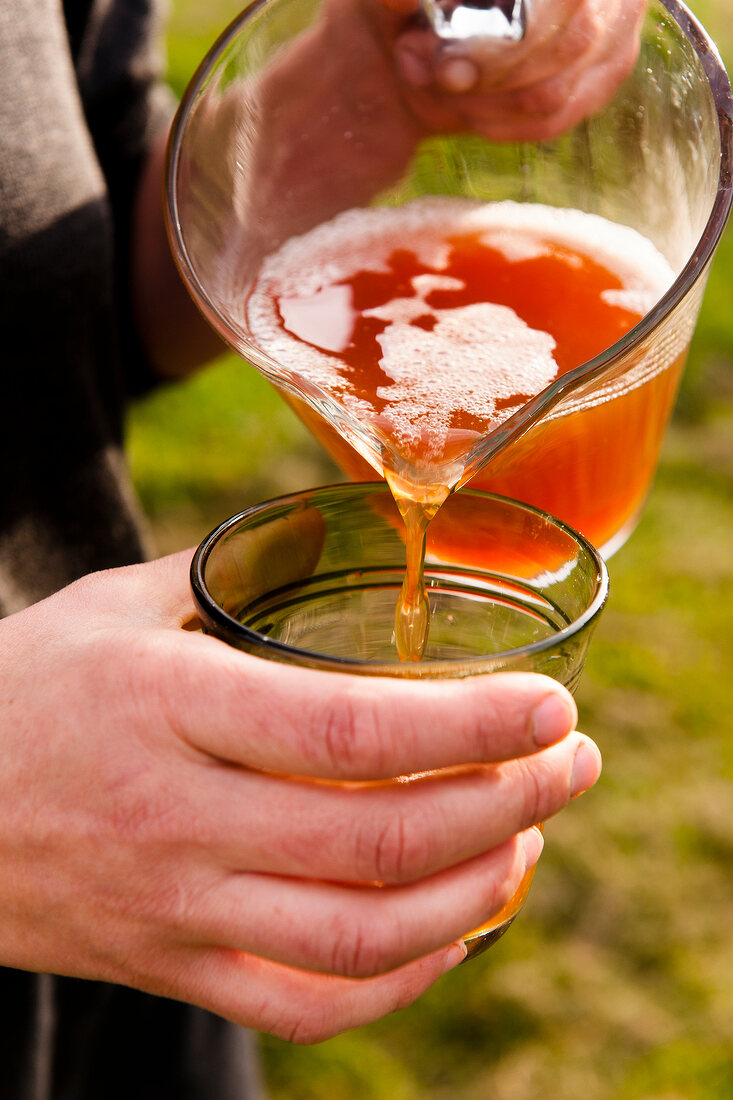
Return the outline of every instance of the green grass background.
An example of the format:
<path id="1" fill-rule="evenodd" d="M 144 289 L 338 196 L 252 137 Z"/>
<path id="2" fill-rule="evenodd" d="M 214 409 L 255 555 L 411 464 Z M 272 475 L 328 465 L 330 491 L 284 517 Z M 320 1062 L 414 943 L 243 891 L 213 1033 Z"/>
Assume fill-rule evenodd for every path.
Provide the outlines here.
<path id="1" fill-rule="evenodd" d="M 733 402 L 733 235 L 730 228 L 719 250 L 661 466 L 639 530 L 611 563 L 612 598 L 596 635 L 578 697 L 582 725 L 604 750 L 604 772 L 598 787 L 546 826 L 547 844 L 528 903 L 510 933 L 483 958 L 449 975 L 409 1010 L 316 1047 L 300 1049 L 267 1037 L 263 1042 L 267 1076 L 274 1100 L 722 1100 L 733 1095 Z M 195 379 L 153 395 L 133 410 L 128 435 L 132 472 L 162 552 L 197 542 L 219 519 L 257 500 L 334 479 L 334 469 L 293 416 L 252 369 L 228 356 Z M 212 39 L 236 11 L 232 0 L 175 0 L 169 41 L 171 83 L 180 92 Z M 695 10 L 733 63 L 733 29 L 726 0 L 700 0 Z"/>

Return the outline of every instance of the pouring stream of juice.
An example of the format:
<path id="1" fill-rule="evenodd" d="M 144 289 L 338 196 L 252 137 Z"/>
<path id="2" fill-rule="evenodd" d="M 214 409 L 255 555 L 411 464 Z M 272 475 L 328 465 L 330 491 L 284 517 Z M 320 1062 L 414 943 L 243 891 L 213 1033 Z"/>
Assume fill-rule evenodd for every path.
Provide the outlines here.
<path id="1" fill-rule="evenodd" d="M 417 661 L 422 659 L 428 641 L 430 621 L 430 608 L 424 581 L 424 566 L 427 528 L 449 493 L 448 487 L 440 487 L 436 495 L 435 503 L 429 504 L 400 495 L 388 473 L 386 477 L 405 525 L 406 566 L 405 577 L 395 612 L 395 642 L 399 659 Z"/>

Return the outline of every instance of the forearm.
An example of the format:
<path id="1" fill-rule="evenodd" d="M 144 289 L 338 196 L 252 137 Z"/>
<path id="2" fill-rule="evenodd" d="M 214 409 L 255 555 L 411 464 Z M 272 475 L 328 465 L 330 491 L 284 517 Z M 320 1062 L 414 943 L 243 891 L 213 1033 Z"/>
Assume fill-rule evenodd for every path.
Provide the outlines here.
<path id="1" fill-rule="evenodd" d="M 172 256 L 165 229 L 163 197 L 165 154 L 167 135 L 162 135 L 152 148 L 141 176 L 131 222 L 130 260 L 131 298 L 135 323 L 152 368 L 163 380 L 183 377 L 222 352 L 223 344 L 196 308 L 183 283 Z"/>

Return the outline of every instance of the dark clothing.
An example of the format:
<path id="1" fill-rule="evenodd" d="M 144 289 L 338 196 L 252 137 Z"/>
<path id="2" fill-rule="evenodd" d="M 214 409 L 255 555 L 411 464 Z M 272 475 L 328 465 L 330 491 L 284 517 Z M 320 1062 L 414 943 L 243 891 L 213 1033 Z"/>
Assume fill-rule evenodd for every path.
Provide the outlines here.
<path id="1" fill-rule="evenodd" d="M 256 1053 L 252 1035 L 196 1008 L 111 985 L 0 969 L 0 995 L 2 999 L 2 1037 L 0 1041 L 0 1097 L 4 1100 L 248 1100 L 261 1096 Z"/>
<path id="2" fill-rule="evenodd" d="M 131 197 L 146 150 L 171 113 L 170 99 L 158 81 L 157 0 L 7 0 L 0 5 L 0 372 L 4 410 L 0 447 L 0 614 L 18 610 L 91 570 L 139 561 L 144 555 L 136 507 L 120 453 L 125 396 L 147 384 L 146 365 L 131 322 L 126 269 Z M 249 1034 L 195 1008 L 105 984 L 0 969 L 0 1100 L 246 1100 L 260 1094 Z"/>
<path id="3" fill-rule="evenodd" d="M 0 611 L 15 611 L 94 569 L 136 561 L 143 553 L 136 510 L 120 451 L 124 395 L 142 384 L 146 368 L 130 321 L 125 272 L 131 193 L 146 149 L 171 112 L 168 96 L 156 80 L 154 0 L 67 0 L 64 10 L 60 0 L 11 0 L 0 5 L 0 370 L 6 412 L 0 445 L 3 488 L 0 497 Z"/>

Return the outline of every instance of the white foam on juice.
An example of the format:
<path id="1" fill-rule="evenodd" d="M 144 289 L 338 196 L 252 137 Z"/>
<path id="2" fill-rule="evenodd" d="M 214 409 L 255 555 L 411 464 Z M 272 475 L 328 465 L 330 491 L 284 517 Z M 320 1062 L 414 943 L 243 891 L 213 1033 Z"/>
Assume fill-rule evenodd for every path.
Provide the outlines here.
<path id="1" fill-rule="evenodd" d="M 652 243 L 632 229 L 580 211 L 509 202 L 484 204 L 461 198 L 427 197 L 401 206 L 350 210 L 305 234 L 291 239 L 265 261 L 246 305 L 247 327 L 254 342 L 275 361 L 328 394 L 358 418 L 386 426 L 398 446 L 421 440 L 428 453 L 440 451 L 457 409 L 495 425 L 515 411 L 508 399 L 520 394 L 523 401 L 545 388 L 557 374 L 551 335 L 528 327 L 510 308 L 488 303 L 445 309 L 432 308 L 425 300 L 433 290 L 460 288 L 460 281 L 440 274 L 450 259 L 450 238 L 479 234 L 481 241 L 512 260 L 530 259 L 560 247 L 591 257 L 618 277 L 623 289 L 606 292 L 608 300 L 645 314 L 674 280 L 674 273 Z M 389 272 L 389 259 L 395 250 L 412 251 L 420 264 L 434 270 L 411 280 L 415 294 L 364 312 L 388 323 L 377 339 L 382 350 L 380 367 L 391 381 L 376 391 L 386 408 L 379 410 L 350 390 L 349 367 L 328 351 L 345 350 L 357 315 L 341 284 L 360 271 Z M 332 311 L 327 328 L 334 336 L 318 338 L 298 304 L 310 299 Z M 410 323 L 425 316 L 433 319 L 431 329 Z"/>
<path id="2" fill-rule="evenodd" d="M 364 310 L 362 315 L 393 323 L 398 322 L 408 323 L 420 317 L 432 316 L 437 319 L 439 312 L 429 306 L 425 300 L 430 293 L 436 290 L 464 290 L 465 283 L 455 278 L 430 274 L 423 274 L 411 278 L 410 283 L 415 293 L 413 297 L 395 299 L 374 308 Z"/>
<path id="3" fill-rule="evenodd" d="M 532 329 L 510 308 L 490 303 L 479 303 L 448 310 L 435 310 L 436 324 L 430 331 L 399 321 L 392 322 L 377 339 L 384 353 L 379 364 L 392 381 L 378 388 L 377 393 L 387 404 L 379 422 L 388 427 L 396 442 L 408 447 L 420 441 L 428 453 L 437 453 L 446 443 L 455 409 L 488 422 L 505 417 L 521 405 L 528 395 L 538 392 L 551 382 L 557 374 L 557 365 L 552 355 L 556 341 L 546 333 Z M 526 397 L 503 407 L 499 417 L 496 403 L 506 402 L 520 394 Z"/>

